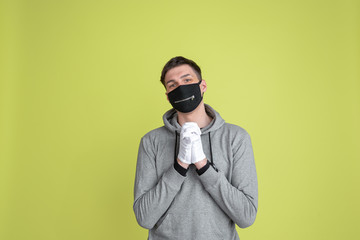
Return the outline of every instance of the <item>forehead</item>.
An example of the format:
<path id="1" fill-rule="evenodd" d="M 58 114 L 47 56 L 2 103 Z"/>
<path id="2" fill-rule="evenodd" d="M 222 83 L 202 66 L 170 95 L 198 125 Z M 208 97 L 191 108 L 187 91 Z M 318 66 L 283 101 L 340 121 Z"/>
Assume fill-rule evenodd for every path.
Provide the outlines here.
<path id="1" fill-rule="evenodd" d="M 169 80 L 174 80 L 178 79 L 182 76 L 188 74 L 189 74 L 194 77 L 196 76 L 195 72 L 194 71 L 189 65 L 185 64 L 173 68 L 168 71 L 165 76 L 165 82 Z"/>

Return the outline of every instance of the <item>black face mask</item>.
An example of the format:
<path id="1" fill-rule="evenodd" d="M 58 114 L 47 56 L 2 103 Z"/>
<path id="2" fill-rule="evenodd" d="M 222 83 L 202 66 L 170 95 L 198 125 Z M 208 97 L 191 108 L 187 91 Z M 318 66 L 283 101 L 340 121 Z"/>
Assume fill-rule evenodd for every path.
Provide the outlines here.
<path id="1" fill-rule="evenodd" d="M 168 98 L 170 102 L 173 107 L 174 108 L 180 112 L 185 113 L 191 112 L 192 111 L 196 109 L 202 100 L 202 97 L 199 84 L 200 85 L 201 81 L 198 83 L 185 85 L 181 85 L 172 91 L 168 93 Z"/>

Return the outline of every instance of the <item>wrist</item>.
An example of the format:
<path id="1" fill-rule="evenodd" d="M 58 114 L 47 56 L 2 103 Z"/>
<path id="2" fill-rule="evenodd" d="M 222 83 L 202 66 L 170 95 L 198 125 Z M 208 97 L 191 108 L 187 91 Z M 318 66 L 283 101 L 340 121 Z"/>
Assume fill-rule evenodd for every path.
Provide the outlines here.
<path id="1" fill-rule="evenodd" d="M 196 171 L 200 177 L 202 174 L 203 174 L 209 169 L 210 165 L 209 160 L 208 162 L 207 160 L 206 165 L 199 169 L 196 169 Z"/>
<path id="2" fill-rule="evenodd" d="M 195 163 L 195 165 L 198 170 L 205 166 L 207 162 L 207 159 L 206 158 L 200 161 Z"/>
<path id="3" fill-rule="evenodd" d="M 189 164 L 187 164 L 183 162 L 178 158 L 177 157 L 177 161 L 180 166 L 186 169 L 189 167 Z"/>

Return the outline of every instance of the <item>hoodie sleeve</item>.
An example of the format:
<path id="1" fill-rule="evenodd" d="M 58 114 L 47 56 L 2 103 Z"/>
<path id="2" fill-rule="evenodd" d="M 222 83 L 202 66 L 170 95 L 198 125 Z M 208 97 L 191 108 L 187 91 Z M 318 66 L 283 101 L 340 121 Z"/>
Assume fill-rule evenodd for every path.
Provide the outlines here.
<path id="1" fill-rule="evenodd" d="M 250 137 L 247 132 L 243 138 L 237 137 L 232 146 L 234 163 L 231 182 L 230 183 L 221 171 L 216 171 L 211 167 L 200 176 L 199 175 L 200 180 L 206 189 L 219 206 L 239 227 L 244 228 L 251 226 L 255 220 L 258 206 L 258 190 L 257 177 L 253 153 Z"/>
<path id="2" fill-rule="evenodd" d="M 155 160 L 156 159 L 152 142 L 149 136 L 145 135 L 141 140 L 138 153 L 134 191 L 134 200 L 133 209 L 138 223 L 141 226 L 148 229 L 152 229 L 164 213 L 166 212 L 180 188 L 185 179 L 186 178 L 176 171 L 173 164 L 162 176 L 157 176 Z"/>

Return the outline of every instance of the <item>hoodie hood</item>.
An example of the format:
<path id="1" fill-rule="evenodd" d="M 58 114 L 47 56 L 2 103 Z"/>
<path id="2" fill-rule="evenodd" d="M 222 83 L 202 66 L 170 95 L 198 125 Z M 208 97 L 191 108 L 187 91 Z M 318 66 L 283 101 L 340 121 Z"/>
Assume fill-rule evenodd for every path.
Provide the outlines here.
<path id="1" fill-rule="evenodd" d="M 222 118 L 219 113 L 214 110 L 213 108 L 206 104 L 204 104 L 205 106 L 205 110 L 208 115 L 213 118 L 213 119 L 208 126 L 201 128 L 202 135 L 203 134 L 214 131 L 222 127 L 225 122 Z M 179 132 L 181 131 L 181 127 L 178 122 L 177 119 L 178 114 L 177 113 L 175 109 L 173 108 L 165 113 L 163 116 L 163 121 L 166 128 L 172 132 Z"/>

